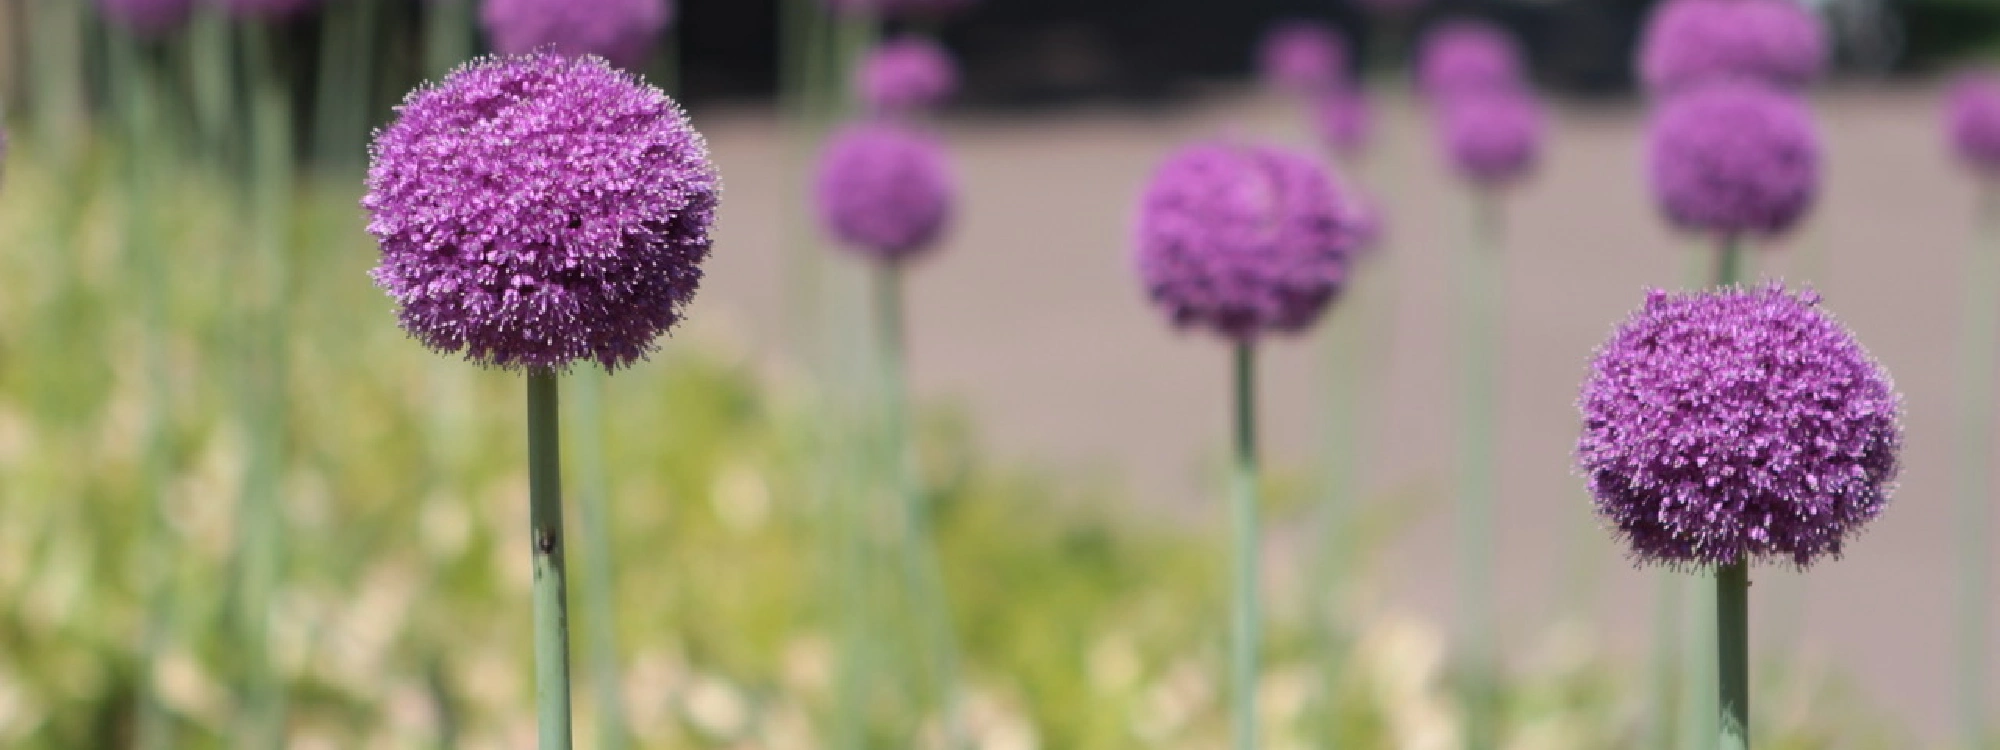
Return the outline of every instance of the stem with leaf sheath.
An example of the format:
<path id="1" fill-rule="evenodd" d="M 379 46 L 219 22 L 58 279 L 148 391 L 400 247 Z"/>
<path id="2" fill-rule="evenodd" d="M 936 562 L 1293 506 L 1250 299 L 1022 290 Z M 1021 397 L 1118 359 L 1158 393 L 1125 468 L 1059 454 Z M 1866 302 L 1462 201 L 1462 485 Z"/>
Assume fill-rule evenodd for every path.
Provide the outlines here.
<path id="1" fill-rule="evenodd" d="M 1497 399 L 1499 392 L 1498 341 L 1503 313 L 1501 287 L 1499 196 L 1482 190 L 1472 197 L 1473 221 L 1469 251 L 1461 266 L 1462 333 L 1465 356 L 1464 404 L 1466 421 L 1462 433 L 1459 479 L 1459 551 L 1458 594 L 1467 664 L 1463 687 L 1467 720 L 1467 747 L 1477 750 L 1493 747 L 1497 738 L 1493 686 L 1495 675 L 1491 616 L 1493 509 L 1497 474 L 1495 453 Z"/>

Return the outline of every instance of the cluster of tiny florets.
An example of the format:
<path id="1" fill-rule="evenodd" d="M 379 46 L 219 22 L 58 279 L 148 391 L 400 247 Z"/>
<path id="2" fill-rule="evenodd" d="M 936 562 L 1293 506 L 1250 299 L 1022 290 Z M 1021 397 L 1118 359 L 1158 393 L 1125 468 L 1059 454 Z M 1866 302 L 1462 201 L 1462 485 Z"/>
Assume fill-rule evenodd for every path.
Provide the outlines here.
<path id="1" fill-rule="evenodd" d="M 568 55 L 594 55 L 606 58 L 617 66 L 631 68 L 641 65 L 672 17 L 673 7 L 668 0 L 483 0 L 480 19 L 496 52 L 517 55 L 549 49 Z"/>
<path id="2" fill-rule="evenodd" d="M 865 108 L 874 113 L 893 115 L 933 110 L 943 105 L 957 90 L 960 81 L 957 65 L 948 52 L 936 42 L 916 37 L 907 37 L 883 43 L 870 52 L 855 69 L 853 85 Z"/>
<path id="3" fill-rule="evenodd" d="M 1726 289 L 1688 294 L 1653 293 L 1597 353 L 1579 402 L 1584 424 L 1576 455 L 1598 510 L 1639 561 L 1680 567 L 1779 559 L 1801 567 L 1842 552 L 1844 544 L 1883 509 L 1897 473 L 1900 444 L 1899 401 L 1889 377 L 1846 329 L 1821 310 L 1813 292 L 1793 295 L 1774 285 L 1755 290 Z"/>
<path id="4" fill-rule="evenodd" d="M 833 136 L 821 156 L 815 192 L 820 221 L 825 230 L 845 248 L 878 260 L 899 263 L 934 248 L 951 217 L 956 188 L 945 149 L 934 139 L 914 129 L 889 122 L 872 122 L 854 126 Z"/>
<path id="5" fill-rule="evenodd" d="M 1503 91 L 1463 94 L 1443 104 L 1441 115 L 1441 132 L 1444 148 L 1459 173 L 1477 184 L 1492 187 L 1513 183 L 1528 175 L 1537 163 L 1545 130 L 1540 108 L 1533 96 L 1525 92 Z"/>
<path id="6" fill-rule="evenodd" d="M 399 304 L 401 326 L 429 347 L 498 368 L 566 368 L 577 361 L 594 361 L 609 370 L 633 363 L 653 350 L 656 338 L 675 326 L 702 277 L 720 185 L 703 139 L 672 99 L 598 59 L 544 53 L 524 57 L 484 59 L 461 68 L 435 86 L 414 91 L 399 108 L 396 120 L 376 135 L 363 203 L 383 256 L 372 276 Z"/>
<path id="7" fill-rule="evenodd" d="M 1725 236 L 1781 234 L 1795 225 L 1813 205 L 1820 183 L 1820 140 L 1809 109 L 1798 97 L 1760 85 L 1716 85 L 1668 98 L 1655 115 L 1651 128 L 1648 158 L 1650 183 L 1663 213 L 1672 223 L 1687 229 Z"/>
<path id="8" fill-rule="evenodd" d="M 1820 76 L 1827 62 L 1828 48 L 1821 22 L 1809 9 L 1794 0 L 1671 0 L 1657 10 L 1645 28 L 1638 54 L 1639 74 L 1646 87 L 1657 92 L 1680 91 L 1716 82 L 1751 82 L 1791 89 L 1804 87 Z"/>

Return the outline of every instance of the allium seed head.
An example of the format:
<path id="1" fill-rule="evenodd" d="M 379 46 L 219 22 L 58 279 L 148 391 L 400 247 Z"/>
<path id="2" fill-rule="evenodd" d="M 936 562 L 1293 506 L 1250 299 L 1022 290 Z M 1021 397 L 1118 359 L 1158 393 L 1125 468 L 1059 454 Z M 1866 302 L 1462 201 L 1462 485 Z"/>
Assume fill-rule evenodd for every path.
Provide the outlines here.
<path id="1" fill-rule="evenodd" d="M 1259 55 L 1259 72 L 1266 84 L 1283 90 L 1312 94 L 1345 87 L 1349 76 L 1347 44 L 1337 31 L 1321 23 L 1303 20 L 1291 20 L 1277 24 L 1267 31 L 1260 44 Z"/>
<path id="2" fill-rule="evenodd" d="M 856 68 L 853 85 L 861 102 L 871 112 L 894 115 L 933 110 L 943 105 L 958 90 L 959 76 L 955 61 L 942 46 L 930 40 L 916 37 L 907 37 L 886 42 L 873 49 Z"/>
<path id="3" fill-rule="evenodd" d="M 1820 309 L 1815 293 L 1792 295 L 1773 285 L 1755 290 L 1727 289 L 1685 294 L 1650 293 L 1645 306 L 1629 318 L 1597 352 L 1579 402 L 1584 425 L 1576 456 L 1600 515 L 1629 547 L 1636 561 L 1682 567 L 1777 559 L 1805 568 L 1822 557 L 1838 557 L 1847 541 L 1883 509 L 1898 471 L 1900 403 L 1889 376 L 1847 330 Z"/>
<path id="4" fill-rule="evenodd" d="M 1816 127 L 1804 102 L 1795 96 L 1757 85 L 1719 84 L 1669 98 L 1653 116 L 1648 156 L 1651 187 L 1666 218 L 1681 228 L 1724 236 L 1782 234 L 1795 225 L 1813 205 L 1820 183 L 1820 145 Z"/>
<path id="5" fill-rule="evenodd" d="M 1974 171 L 1984 177 L 2000 177 L 2000 77 L 1989 71 L 1964 75 L 1952 88 L 1947 104 L 1946 123 L 1948 137 L 1959 159 Z"/>
<path id="6" fill-rule="evenodd" d="M 816 188 L 818 215 L 825 230 L 845 247 L 883 262 L 902 262 L 934 247 L 951 217 L 956 190 L 945 148 L 933 139 L 913 129 L 887 122 L 856 125 L 836 135 L 826 146 L 820 160 Z"/>
<path id="7" fill-rule="evenodd" d="M 1349 259 L 1365 232 L 1356 208 L 1315 158 L 1277 148 L 1210 141 L 1183 149 L 1157 169 L 1142 197 L 1136 225 L 1136 268 L 1149 297 L 1177 327 L 1200 327 L 1243 342 L 1267 333 L 1300 331 L 1313 325 L 1346 281 Z"/>
<path id="8" fill-rule="evenodd" d="M 1516 182 L 1531 173 L 1539 159 L 1545 128 L 1539 104 L 1529 92 L 1502 91 L 1466 93 L 1447 101 L 1441 109 L 1440 129 L 1444 148 L 1454 166 L 1461 175 L 1482 186 L 1495 187 Z"/>
<path id="9" fill-rule="evenodd" d="M 679 322 L 702 277 L 720 185 L 704 140 L 672 99 L 598 59 L 546 52 L 523 57 L 483 58 L 459 69 L 437 85 L 412 92 L 373 143 L 364 205 L 382 254 L 373 277 L 399 305 L 402 328 L 433 349 L 499 368 L 563 368 L 587 360 L 612 371 L 641 359 L 656 348 L 655 339 Z"/>
<path id="10" fill-rule="evenodd" d="M 147 38 L 159 37 L 176 31 L 185 24 L 191 13 L 193 0 L 98 0 L 97 4 L 100 14 L 110 24 L 136 36 Z"/>
<path id="11" fill-rule="evenodd" d="M 1644 30 L 1637 57 L 1640 78 L 1648 89 L 1658 93 L 1681 91 L 1715 82 L 1744 81 L 1791 89 L 1803 88 L 1822 74 L 1829 56 L 1822 22 L 1803 4 L 1794 0 L 1672 0 L 1658 7 Z"/>
<path id="12" fill-rule="evenodd" d="M 1498 26 L 1482 21 L 1454 20 L 1443 24 L 1424 35 L 1419 51 L 1417 76 L 1420 90 L 1430 97 L 1447 97 L 1468 92 L 1520 89 L 1525 86 L 1521 51 L 1510 33 Z"/>
<path id="13" fill-rule="evenodd" d="M 1349 87 L 1342 87 L 1319 93 L 1314 104 L 1314 120 L 1321 142 L 1334 153 L 1343 157 L 1355 156 L 1365 149 L 1370 132 L 1370 106 L 1364 93 Z"/>
<path id="14" fill-rule="evenodd" d="M 644 63 L 654 44 L 672 18 L 673 7 L 669 0 L 483 0 L 480 16 L 495 52 L 516 56 L 549 48 L 566 55 L 598 55 L 621 67 L 634 68 Z"/>

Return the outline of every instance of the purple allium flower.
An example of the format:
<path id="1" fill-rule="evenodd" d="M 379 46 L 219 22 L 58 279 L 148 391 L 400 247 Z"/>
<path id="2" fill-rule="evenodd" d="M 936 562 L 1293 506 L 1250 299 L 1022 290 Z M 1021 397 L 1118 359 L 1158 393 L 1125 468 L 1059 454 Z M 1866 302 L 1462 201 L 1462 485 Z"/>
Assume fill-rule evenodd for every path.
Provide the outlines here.
<path id="1" fill-rule="evenodd" d="M 935 109 L 948 100 L 957 90 L 959 81 L 956 63 L 947 51 L 937 43 L 923 38 L 907 37 L 883 43 L 870 52 L 855 70 L 854 89 L 868 111 L 886 114 L 899 114 Z"/>
<path id="2" fill-rule="evenodd" d="M 1422 40 L 1419 52 L 1417 76 L 1420 90 L 1433 98 L 1468 92 L 1520 88 L 1525 86 L 1521 51 L 1510 33 L 1498 26 L 1483 21 L 1453 20 L 1445 23 L 1427 33 Z"/>
<path id="3" fill-rule="evenodd" d="M 1366 147 L 1370 131 L 1370 108 L 1365 94 L 1348 86 L 1321 92 L 1314 104 L 1314 123 L 1321 141 L 1333 152 L 1344 157 L 1357 155 Z"/>
<path id="4" fill-rule="evenodd" d="M 363 204 L 383 255 L 372 276 L 399 303 L 402 328 L 433 349 L 499 368 L 564 368 L 586 359 L 613 370 L 644 358 L 677 322 L 700 283 L 720 187 L 705 141 L 672 99 L 598 59 L 546 52 L 528 56 L 480 59 L 461 68 L 434 86 L 416 90 L 399 106 L 397 120 L 376 134 Z"/>
<path id="5" fill-rule="evenodd" d="M 1774 235 L 1790 230 L 1814 203 L 1820 180 L 1820 142 L 1813 120 L 1804 102 L 1795 96 L 1756 85 L 1722 83 L 1669 98 L 1655 115 L 1650 131 L 1649 174 L 1654 193 L 1667 219 L 1682 228 L 1728 236 L 1747 234 Z"/>
<path id="6" fill-rule="evenodd" d="M 2000 77 L 1990 72 L 1979 72 L 1965 75 L 1952 87 L 1947 104 L 1946 126 L 1949 139 L 1961 161 L 1983 176 L 2000 176 Z"/>
<path id="7" fill-rule="evenodd" d="M 1804 568 L 1823 556 L 1839 556 L 1846 540 L 1882 510 L 1899 468 L 1899 401 L 1890 379 L 1847 330 L 1820 309 L 1814 292 L 1793 296 L 1775 284 L 1756 290 L 1729 288 L 1683 295 L 1652 291 L 1644 307 L 1629 318 L 1597 352 L 1579 402 L 1584 425 L 1576 456 L 1598 510 L 1641 562 L 1691 567 L 1779 557 Z"/>
<path id="8" fill-rule="evenodd" d="M 98 0 L 97 5 L 100 13 L 108 23 L 136 36 L 148 38 L 157 37 L 173 32 L 185 24 L 191 13 L 193 0 Z"/>
<path id="9" fill-rule="evenodd" d="M 830 139 L 820 159 L 816 190 L 819 219 L 828 233 L 846 247 L 884 262 L 903 262 L 933 247 L 950 219 L 956 192 L 947 154 L 939 142 L 915 130 L 885 121 L 855 125 Z"/>
<path id="10" fill-rule="evenodd" d="M 1203 327 L 1237 340 L 1249 340 L 1268 332 L 1291 332 L 1309 328 L 1341 290 L 1346 279 L 1350 255 L 1360 239 L 1350 200 L 1314 158 L 1277 148 L 1212 142 L 1193 145 L 1172 156 L 1156 171 L 1144 193 L 1137 220 L 1135 261 L 1147 294 L 1177 327 Z"/>
<path id="11" fill-rule="evenodd" d="M 1538 160 L 1545 129 L 1539 105 L 1531 93 L 1515 91 L 1493 91 L 1481 93 L 1466 93 L 1447 101 L 1441 110 L 1440 131 L 1444 148 L 1455 168 L 1468 179 L 1483 186 L 1496 187 L 1517 181 L 1530 173 Z"/>
<path id="12" fill-rule="evenodd" d="M 323 4 L 323 0 L 212 0 L 231 15 L 239 19 L 263 21 L 284 21 L 303 14 L 315 9 Z"/>
<path id="13" fill-rule="evenodd" d="M 1639 74 L 1648 89 L 1658 92 L 1677 91 L 1718 81 L 1753 81 L 1790 89 L 1803 88 L 1821 75 L 1828 59 L 1828 47 L 1820 20 L 1797 0 L 1672 0 L 1658 8 L 1644 30 L 1638 53 Z"/>
<path id="14" fill-rule="evenodd" d="M 629 68 L 641 65 L 672 17 L 673 7 L 668 0 L 483 0 L 480 19 L 496 52 L 513 55 L 530 53 L 548 47 L 567 55 L 599 55 L 619 66 Z"/>
<path id="15" fill-rule="evenodd" d="M 1347 44 L 1337 31 L 1321 23 L 1303 20 L 1288 20 L 1275 25 L 1264 35 L 1259 47 L 1259 72 L 1265 83 L 1283 90 L 1312 94 L 1345 87 L 1349 76 Z"/>

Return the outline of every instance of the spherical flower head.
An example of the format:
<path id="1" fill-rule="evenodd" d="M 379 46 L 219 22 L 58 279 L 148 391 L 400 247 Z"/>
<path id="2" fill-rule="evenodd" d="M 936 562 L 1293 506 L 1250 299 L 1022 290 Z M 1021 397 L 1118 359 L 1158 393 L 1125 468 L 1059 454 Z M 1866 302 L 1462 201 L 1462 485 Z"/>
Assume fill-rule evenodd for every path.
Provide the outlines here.
<path id="1" fill-rule="evenodd" d="M 1267 32 L 1261 42 L 1259 52 L 1259 73 L 1267 84 L 1283 90 L 1312 94 L 1345 87 L 1348 76 L 1347 43 L 1335 30 L 1321 23 L 1302 20 L 1291 20 L 1278 23 Z"/>
<path id="2" fill-rule="evenodd" d="M 1795 96 L 1757 85 L 1721 84 L 1672 97 L 1655 113 L 1650 132 L 1649 178 L 1657 200 L 1666 218 L 1682 228 L 1725 236 L 1781 234 L 1794 226 L 1813 205 L 1819 186 L 1821 151 L 1817 130 L 1805 103 Z"/>
<path id="3" fill-rule="evenodd" d="M 955 182 L 944 147 L 934 139 L 906 126 L 881 121 L 857 125 L 839 133 L 829 141 L 820 158 L 815 193 L 820 222 L 829 235 L 845 247 L 881 262 L 903 262 L 933 248 L 949 222 L 955 200 Z"/>
<path id="4" fill-rule="evenodd" d="M 1457 171 L 1472 182 L 1485 187 L 1498 187 L 1517 182 L 1531 173 L 1537 162 L 1541 151 L 1545 128 L 1540 106 L 1532 95 L 1525 92 L 1494 91 L 1463 94 L 1449 101 L 1442 110 L 1441 129 L 1445 149 Z"/>
<path id="5" fill-rule="evenodd" d="M 315 9 L 322 4 L 322 0 L 212 0 L 232 16 L 242 20 L 269 22 L 289 20 Z"/>
<path id="6" fill-rule="evenodd" d="M 1966 74 L 1954 84 L 1948 98 L 1946 116 L 1947 135 L 1957 155 L 1963 163 L 1983 177 L 2000 177 L 2000 76 L 1989 72 Z"/>
<path id="7" fill-rule="evenodd" d="M 1749 81 L 1789 89 L 1803 88 L 1819 77 L 1827 64 L 1828 47 L 1821 22 L 1805 5 L 1795 0 L 1672 0 L 1658 8 L 1644 30 L 1638 53 L 1639 74 L 1646 87 L 1655 92 L 1674 92 L 1721 81 Z"/>
<path id="8" fill-rule="evenodd" d="M 1136 222 L 1135 265 L 1148 296 L 1175 326 L 1205 328 L 1235 341 L 1249 341 L 1264 333 L 1296 332 L 1311 327 L 1343 287 L 1351 254 L 1361 237 L 1354 206 L 1316 159 L 1280 148 L 1212 142 L 1193 145 L 1172 156 L 1155 172 L 1143 195 Z"/>
<path id="9" fill-rule="evenodd" d="M 672 99 L 596 58 L 544 53 L 521 57 L 485 58 L 458 69 L 437 85 L 412 92 L 373 143 L 364 205 L 382 254 L 373 278 L 399 305 L 401 326 L 432 349 L 495 367 L 563 369 L 588 359 L 611 371 L 644 358 L 678 321 L 702 278 L 720 186 L 704 140 Z"/>
<path id="10" fill-rule="evenodd" d="M 480 17 L 494 50 L 502 54 L 519 55 L 550 48 L 565 55 L 598 55 L 621 67 L 634 68 L 643 64 L 653 45 L 670 20 L 673 9 L 668 0 L 483 0 Z"/>
<path id="11" fill-rule="evenodd" d="M 1674 295 L 1655 291 L 1598 351 L 1579 403 L 1584 423 L 1576 454 L 1598 511 L 1641 562 L 1680 567 L 1781 559 L 1803 568 L 1823 557 L 1838 557 L 1847 539 L 1883 509 L 1899 467 L 1899 401 L 1889 377 L 1847 330 L 1819 308 L 1815 293 L 1792 295 L 1775 284 L 1756 290 L 1727 289 Z"/>
<path id="12" fill-rule="evenodd" d="M 1431 97 L 1444 97 L 1469 92 L 1518 89 L 1524 86 L 1522 54 L 1510 33 L 1495 25 L 1481 21 L 1456 20 L 1447 22 L 1426 34 L 1419 49 L 1417 77 L 1420 90 Z"/>
<path id="13" fill-rule="evenodd" d="M 1365 149 L 1370 134 L 1371 112 L 1366 96 L 1360 91 L 1346 87 L 1324 91 L 1315 98 L 1313 111 L 1315 127 L 1322 143 L 1335 154 L 1344 157 L 1354 157 Z"/>
<path id="14" fill-rule="evenodd" d="M 153 38 L 165 35 L 182 27 L 190 16 L 192 9 L 192 0 L 98 0 L 97 5 L 100 13 L 107 23 L 133 35 L 145 38 Z"/>
<path id="15" fill-rule="evenodd" d="M 855 70 L 854 88 L 865 107 L 872 112 L 893 115 L 932 110 L 941 106 L 958 90 L 959 76 L 956 63 L 945 49 L 933 41 L 916 37 L 907 37 L 883 43 L 870 52 Z"/>

